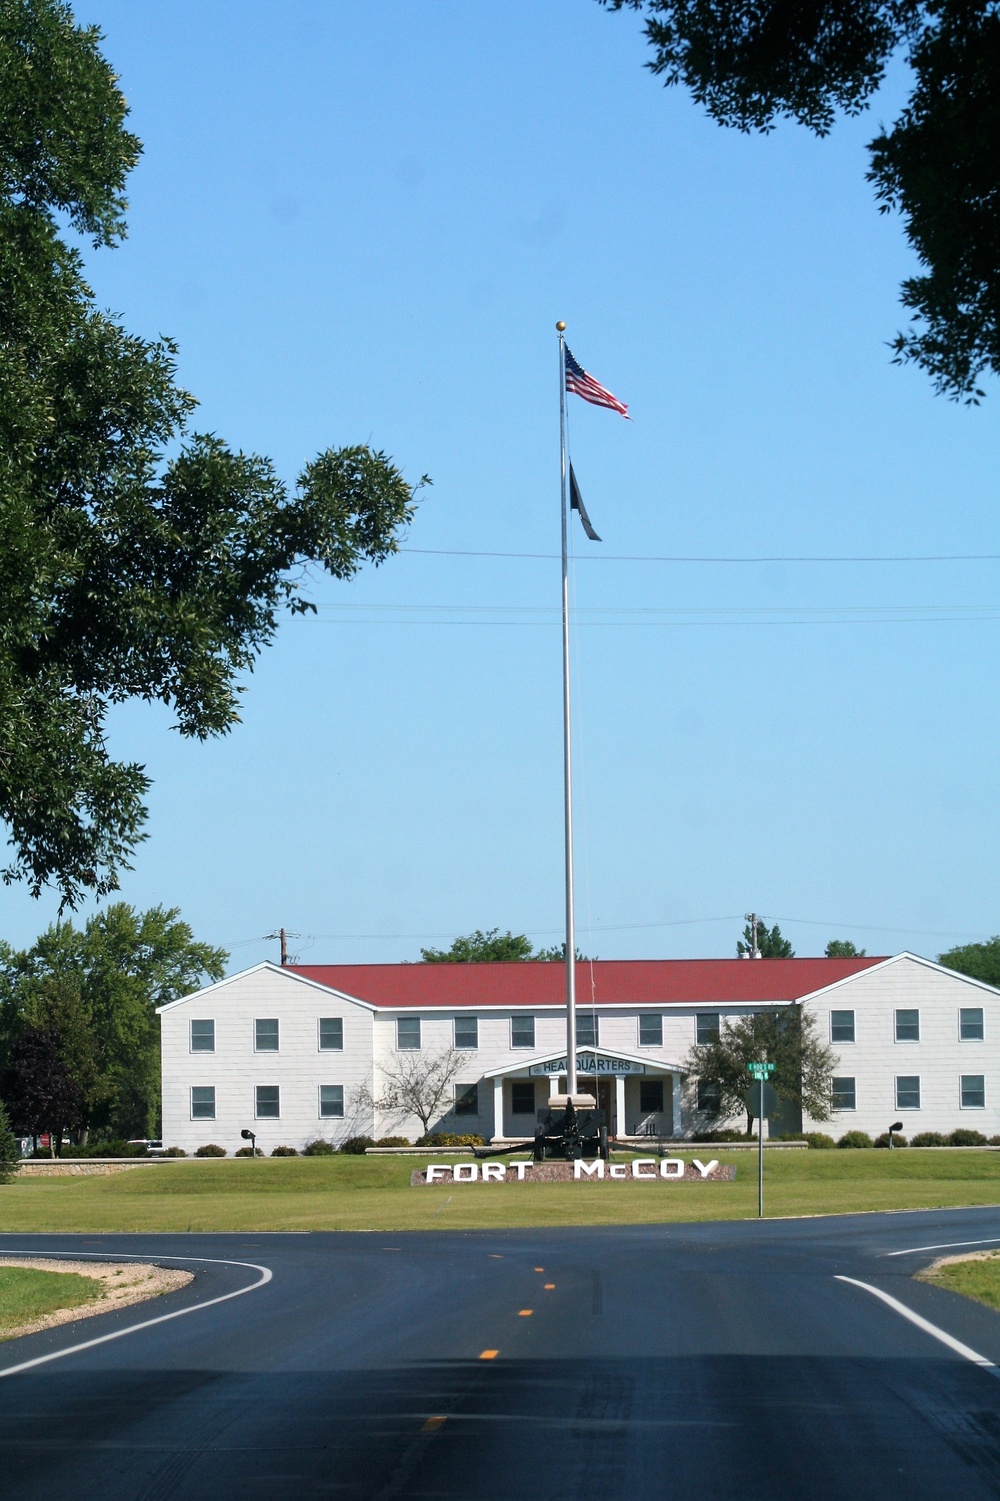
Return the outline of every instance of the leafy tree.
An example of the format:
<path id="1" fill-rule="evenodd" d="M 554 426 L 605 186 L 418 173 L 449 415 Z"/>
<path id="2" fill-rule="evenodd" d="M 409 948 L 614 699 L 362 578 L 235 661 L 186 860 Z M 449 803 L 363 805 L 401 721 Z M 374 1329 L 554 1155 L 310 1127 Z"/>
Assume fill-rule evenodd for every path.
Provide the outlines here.
<path id="1" fill-rule="evenodd" d="M 9 1119 L 2 1101 L 0 1101 L 0 1184 L 9 1182 L 20 1168 L 19 1145 L 10 1127 Z"/>
<path id="2" fill-rule="evenodd" d="M 825 949 L 825 957 L 832 958 L 866 957 L 866 949 L 858 950 L 851 940 L 842 940 L 836 939 L 828 942 Z"/>
<path id="3" fill-rule="evenodd" d="M 1000 934 L 985 941 L 956 947 L 938 956 L 938 962 L 951 969 L 1000 988 Z"/>
<path id="4" fill-rule="evenodd" d="M 731 1021 L 724 1021 L 717 1039 L 696 1045 L 690 1050 L 686 1064 L 692 1075 L 718 1096 L 718 1117 L 724 1120 L 745 1110 L 744 1094 L 752 1082 L 747 1069 L 752 1061 L 770 1061 L 777 1065 L 770 1081 L 781 1099 L 800 1108 L 817 1122 L 831 1119 L 832 1072 L 837 1060 L 831 1048 L 820 1037 L 815 1016 L 795 1005 L 760 1012 Z M 747 1113 L 747 1135 L 752 1131 L 752 1117 Z"/>
<path id="5" fill-rule="evenodd" d="M 58 1156 L 64 1131 L 78 1124 L 82 1107 L 81 1093 L 60 1055 L 59 1039 L 53 1032 L 35 1027 L 27 1027 L 14 1041 L 9 1051 L 7 1065 L 0 1079 L 0 1094 L 7 1101 L 16 1129 L 31 1134 L 50 1133 L 50 1155 Z"/>
<path id="6" fill-rule="evenodd" d="M 794 957 L 794 951 L 790 942 L 782 937 L 779 926 L 775 924 L 770 930 L 762 920 L 757 922 L 757 948 L 762 958 L 787 958 Z M 737 957 L 753 956 L 753 933 L 751 925 L 748 921 L 743 932 L 743 940 L 737 942 Z"/>
<path id="7" fill-rule="evenodd" d="M 976 384 L 983 370 L 1000 371 L 1000 142 L 1000 16 L 995 0 L 710 0 L 598 0 L 612 10 L 641 10 L 654 56 L 648 66 L 669 85 L 684 83 L 717 122 L 746 131 L 769 131 L 782 116 L 798 121 L 822 136 L 831 130 L 838 110 L 853 116 L 866 108 L 894 54 L 905 58 L 913 79 L 912 92 L 897 121 L 871 141 L 869 174 L 881 212 L 902 211 L 906 235 L 922 271 L 902 282 L 902 301 L 914 320 L 894 341 L 895 362 L 913 361 L 926 370 L 939 391 L 974 402 L 983 395 Z"/>
<path id="8" fill-rule="evenodd" d="M 176 909 L 153 908 L 142 913 L 121 902 L 92 917 L 81 931 L 65 920 L 51 926 L 30 950 L 17 953 L 0 944 L 0 1057 L 6 1057 L 24 1030 L 41 1027 L 54 1039 L 60 1064 L 74 1081 L 80 1100 L 79 1119 L 69 1123 L 84 1132 L 93 1127 L 116 1137 L 144 1136 L 155 1127 L 160 1092 L 159 1027 L 156 1008 L 223 976 L 227 956 L 223 950 L 198 942 Z"/>
<path id="9" fill-rule="evenodd" d="M 358 1105 L 386 1114 L 400 1122 L 413 1115 L 421 1121 L 424 1136 L 429 1133 L 431 1122 L 450 1110 L 453 1098 L 453 1081 L 467 1065 L 467 1055 L 450 1048 L 436 1052 L 417 1050 L 400 1052 L 391 1056 L 388 1061 L 380 1065 L 381 1089 L 374 1089 L 367 1084 L 358 1091 Z"/>
<path id="10" fill-rule="evenodd" d="M 428 963 L 472 963 L 506 961 L 526 961 L 535 957 L 530 939 L 524 935 L 515 935 L 508 931 L 502 935 L 497 927 L 484 933 L 480 929 L 469 935 L 456 938 L 448 950 L 431 949 L 420 949 L 422 961 Z"/>
<path id="11" fill-rule="evenodd" d="M 535 960 L 562 963 L 566 963 L 566 943 L 564 939 L 561 944 L 551 946 L 547 948 L 540 949 L 530 956 Z M 576 946 L 575 951 L 576 962 L 589 962 L 592 957 L 596 960 L 597 956 L 587 956 Z"/>
<path id="12" fill-rule="evenodd" d="M 176 346 L 168 339 L 142 340 L 96 306 L 72 234 L 108 248 L 124 238 L 125 182 L 142 149 L 125 125 L 127 107 L 94 28 L 77 27 L 64 0 L 0 0 L 0 673 L 0 813 L 15 853 L 3 879 L 27 881 L 34 895 L 53 882 L 70 907 L 86 892 L 109 893 L 142 837 L 148 779 L 141 766 L 113 761 L 103 739 L 108 706 L 133 698 L 170 705 L 182 734 L 202 738 L 227 732 L 238 720 L 242 677 L 274 634 L 282 606 L 300 612 L 313 608 L 299 591 L 302 567 L 315 562 L 337 579 L 350 579 L 366 559 L 377 565 L 397 548 L 397 534 L 413 515 L 415 490 L 386 456 L 361 445 L 327 450 L 304 466 L 292 492 L 266 457 L 231 451 L 218 436 L 188 430 L 195 399 L 175 383 Z"/>

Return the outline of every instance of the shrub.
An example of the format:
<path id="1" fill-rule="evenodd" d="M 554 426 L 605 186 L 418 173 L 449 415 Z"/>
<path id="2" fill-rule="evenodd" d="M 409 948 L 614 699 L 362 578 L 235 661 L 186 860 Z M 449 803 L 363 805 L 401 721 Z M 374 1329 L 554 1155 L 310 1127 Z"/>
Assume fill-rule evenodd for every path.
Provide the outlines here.
<path id="1" fill-rule="evenodd" d="M 936 1132 L 922 1132 L 914 1136 L 910 1144 L 913 1147 L 936 1147 L 943 1146 L 947 1144 L 946 1138 L 941 1134 Z"/>
<path id="2" fill-rule="evenodd" d="M 865 1132 L 857 1130 L 851 1130 L 844 1134 L 836 1143 L 838 1148 L 857 1149 L 871 1148 L 873 1144 L 871 1137 Z"/>
<path id="3" fill-rule="evenodd" d="M 318 1156 L 333 1155 L 336 1150 L 330 1142 L 322 1139 L 316 1139 L 306 1145 L 303 1149 L 302 1155 L 307 1156 Z M 356 1137 L 351 1140 L 357 1140 Z"/>
<path id="4" fill-rule="evenodd" d="M 239 1148 L 235 1151 L 234 1156 L 238 1158 L 249 1158 L 254 1156 L 262 1158 L 266 1155 L 263 1149 L 247 1146 Z"/>
<path id="5" fill-rule="evenodd" d="M 452 1147 L 481 1146 L 486 1144 L 483 1135 L 472 1133 L 464 1134 L 444 1132 L 440 1133 L 430 1133 L 419 1138 L 415 1145 L 433 1147 Z"/>
<path id="6" fill-rule="evenodd" d="M 227 1156 L 226 1149 L 220 1145 L 214 1143 L 210 1143 L 199 1147 L 195 1151 L 193 1155 L 200 1158 L 218 1158 Z"/>
<path id="7" fill-rule="evenodd" d="M 737 1129 L 727 1128 L 720 1128 L 692 1134 L 691 1140 L 696 1143 L 727 1142 L 733 1142 L 747 1140 L 745 1133 Z"/>
<path id="8" fill-rule="evenodd" d="M 176 1146 L 171 1146 L 163 1150 L 159 1155 L 166 1157 L 180 1158 L 188 1155 L 186 1151 Z"/>
<path id="9" fill-rule="evenodd" d="M 874 1148 L 890 1148 L 890 1137 L 888 1132 L 884 1132 L 874 1139 Z M 907 1146 L 907 1139 L 900 1134 L 893 1132 L 891 1144 L 893 1148 L 903 1148 Z"/>
<path id="10" fill-rule="evenodd" d="M 278 1145 L 271 1152 L 271 1157 L 293 1157 L 298 1155 L 297 1149 L 284 1145 Z"/>
<path id="11" fill-rule="evenodd" d="M 361 1135 L 348 1138 L 340 1145 L 340 1152 L 352 1155 L 364 1155 L 366 1148 L 376 1146 L 373 1138 Z M 319 1141 L 311 1144 L 316 1150 L 312 1155 L 324 1155 L 335 1150 L 329 1143 Z M 310 1148 L 305 1148 L 308 1153 Z"/>
<path id="12" fill-rule="evenodd" d="M 1000 1146 L 1000 1136 L 994 1136 L 989 1139 L 989 1146 Z"/>
<path id="13" fill-rule="evenodd" d="M 19 1171 L 19 1145 L 10 1128 L 8 1118 L 2 1102 L 0 1102 L 0 1183 L 6 1183 Z"/>
<path id="14" fill-rule="evenodd" d="M 401 1136 L 386 1136 L 376 1140 L 375 1145 L 382 1148 L 401 1147 L 409 1147 L 411 1144 L 408 1138 Z"/>
<path id="15" fill-rule="evenodd" d="M 977 1130 L 965 1128 L 958 1128 L 951 1133 L 947 1140 L 947 1145 L 961 1147 L 969 1147 L 984 1146 L 988 1144 L 988 1140 L 986 1136 Z"/>
<path id="16" fill-rule="evenodd" d="M 820 1149 L 828 1149 L 836 1147 L 836 1143 L 832 1137 L 820 1132 L 797 1132 L 774 1136 L 773 1140 L 787 1142 L 806 1142 L 811 1148 Z"/>

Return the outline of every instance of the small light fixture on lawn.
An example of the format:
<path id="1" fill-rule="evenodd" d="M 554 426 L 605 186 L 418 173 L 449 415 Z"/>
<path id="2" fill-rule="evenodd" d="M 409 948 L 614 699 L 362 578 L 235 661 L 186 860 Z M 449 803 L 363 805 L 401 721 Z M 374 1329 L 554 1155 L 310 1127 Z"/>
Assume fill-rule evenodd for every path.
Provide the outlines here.
<path id="1" fill-rule="evenodd" d="M 247 1129 L 241 1129 L 241 1135 L 242 1139 L 251 1143 L 251 1155 L 254 1159 L 256 1155 L 256 1137 L 255 1133 Z"/>
<path id="2" fill-rule="evenodd" d="M 903 1122 L 895 1122 L 888 1129 L 888 1145 L 890 1150 L 894 1147 L 893 1139 L 893 1134 L 897 1132 L 901 1132 L 903 1128 Z"/>

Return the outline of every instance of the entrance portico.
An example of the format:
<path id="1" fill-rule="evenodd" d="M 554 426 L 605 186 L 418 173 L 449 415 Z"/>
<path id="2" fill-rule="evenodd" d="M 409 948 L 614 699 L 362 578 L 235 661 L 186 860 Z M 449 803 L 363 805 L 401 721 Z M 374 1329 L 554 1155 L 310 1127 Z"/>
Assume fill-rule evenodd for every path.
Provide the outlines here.
<path id="1" fill-rule="evenodd" d="M 609 1134 L 616 1137 L 643 1135 L 678 1137 L 682 1134 L 681 1087 L 686 1071 L 681 1065 L 583 1045 L 577 1048 L 578 1089 L 596 1094 L 599 1107 L 607 1111 Z M 522 1138 L 534 1134 L 535 1114 L 549 1096 L 566 1093 L 567 1055 L 563 1052 L 533 1057 L 486 1073 L 485 1078 L 493 1083 L 493 1139 Z"/>

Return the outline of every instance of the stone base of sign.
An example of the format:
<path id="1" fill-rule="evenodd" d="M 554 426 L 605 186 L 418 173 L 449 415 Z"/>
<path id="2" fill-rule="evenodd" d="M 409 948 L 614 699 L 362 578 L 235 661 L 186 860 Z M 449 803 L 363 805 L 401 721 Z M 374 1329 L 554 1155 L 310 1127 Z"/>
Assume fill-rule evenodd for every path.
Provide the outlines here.
<path id="1" fill-rule="evenodd" d="M 435 1163 L 430 1179 L 427 1168 L 411 1172 L 411 1186 L 454 1186 L 471 1182 L 504 1183 L 588 1182 L 619 1183 L 653 1183 L 731 1181 L 736 1178 L 736 1166 L 711 1160 L 695 1160 L 685 1163 L 680 1159 L 661 1159 L 649 1158 L 623 1163 L 575 1163 L 566 1161 L 526 1162 L 506 1164 L 492 1162 L 455 1164 Z"/>

